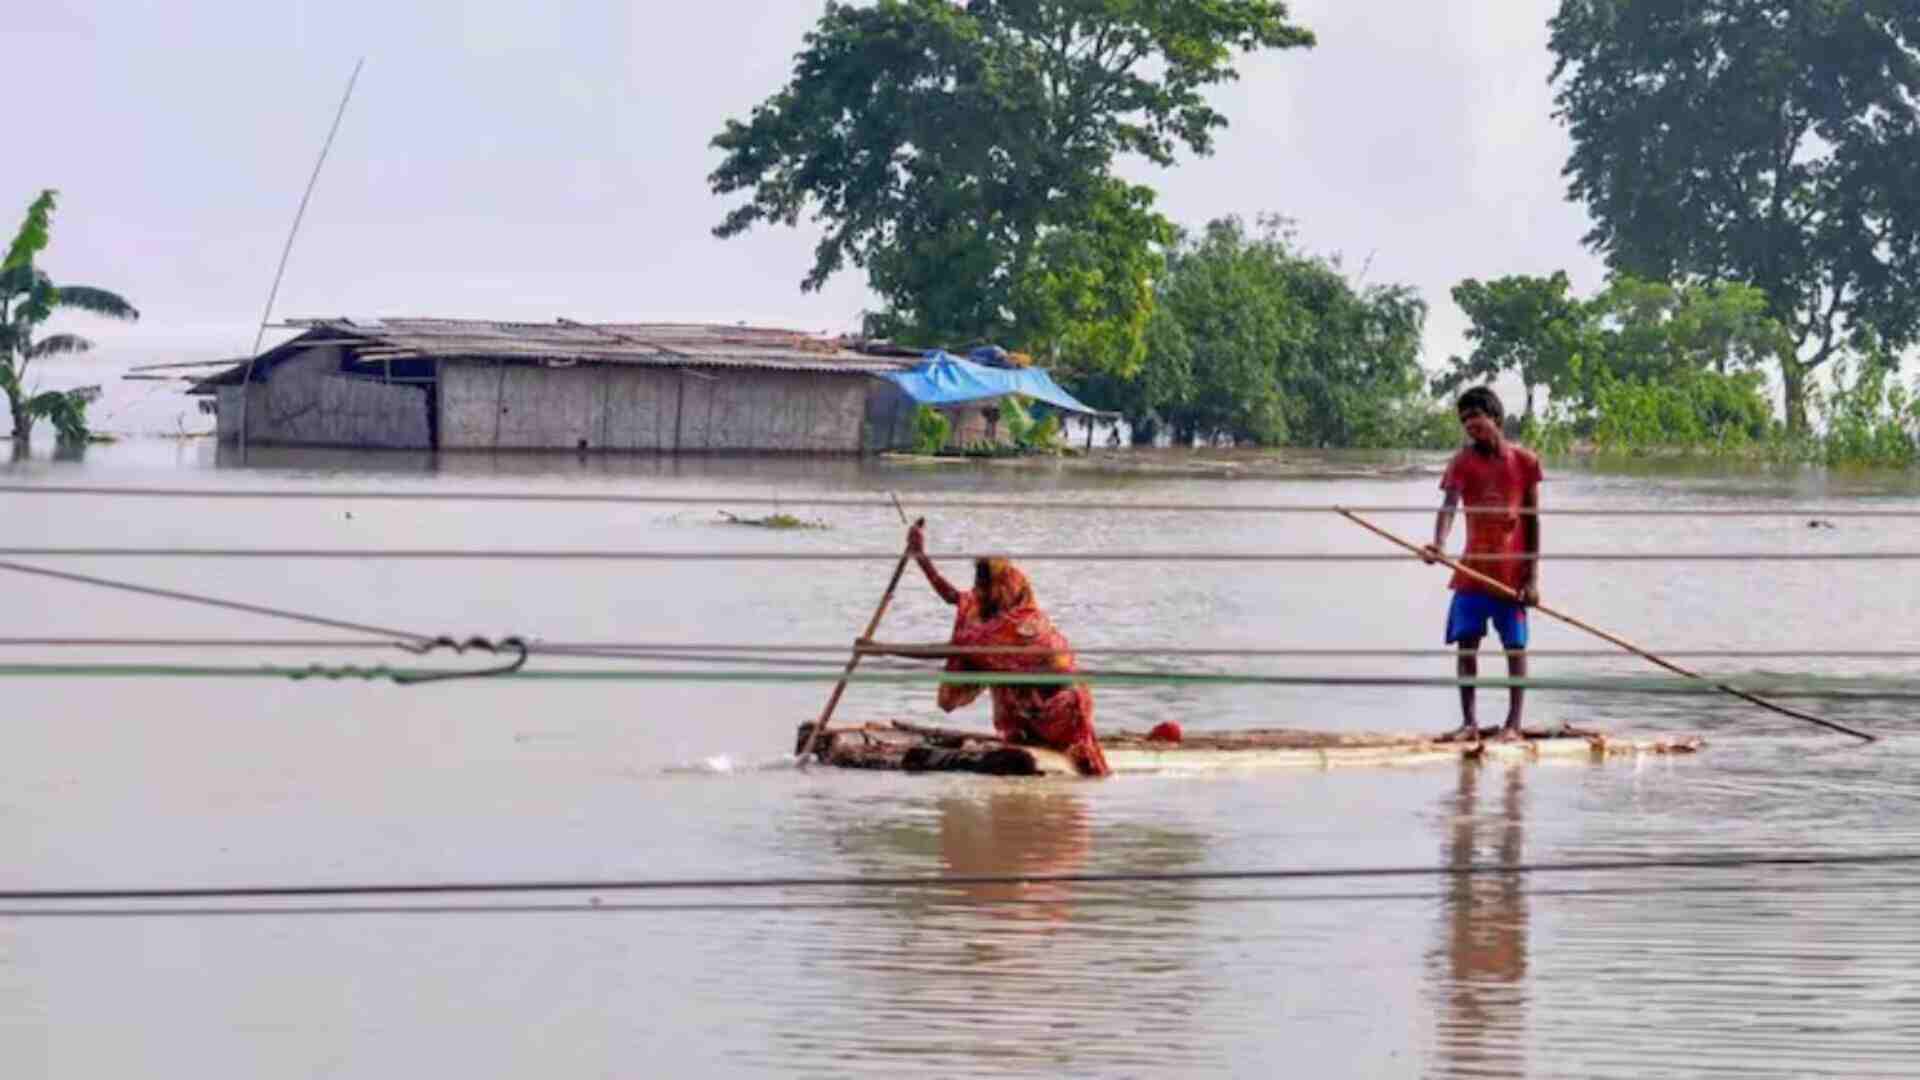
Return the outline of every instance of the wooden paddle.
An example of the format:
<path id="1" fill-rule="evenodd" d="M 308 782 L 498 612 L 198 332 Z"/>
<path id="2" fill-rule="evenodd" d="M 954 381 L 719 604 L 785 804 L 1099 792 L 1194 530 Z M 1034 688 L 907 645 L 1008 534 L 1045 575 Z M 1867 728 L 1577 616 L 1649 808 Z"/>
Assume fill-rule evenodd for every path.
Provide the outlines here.
<path id="1" fill-rule="evenodd" d="M 814 751 L 848 683 L 849 678 L 859 665 L 863 653 L 855 647 L 820 716 L 798 754 L 803 768 Z M 876 608 L 861 640 L 869 640 L 875 635 L 913 553 L 908 549 L 903 549 L 886 589 Z M 904 523 L 907 519 L 895 495 L 892 500 Z M 924 527 L 925 519 L 921 518 L 912 523 L 912 527 Z"/>
<path id="2" fill-rule="evenodd" d="M 1817 716 L 1786 707 L 1730 686 L 1673 663 L 1638 646 L 1627 640 L 1546 605 L 1535 603 L 1534 608 L 1561 621 L 1587 632 L 1676 674 L 1708 683 L 1718 689 L 1757 706 L 1869 742 L 1878 741 L 1875 736 Z M 1443 555 L 1436 555 L 1396 535 L 1378 527 L 1345 508 L 1335 507 L 1336 512 L 1371 532 L 1425 560 L 1431 559 L 1495 591 L 1498 595 L 1517 601 L 1520 594 L 1505 584 Z"/>

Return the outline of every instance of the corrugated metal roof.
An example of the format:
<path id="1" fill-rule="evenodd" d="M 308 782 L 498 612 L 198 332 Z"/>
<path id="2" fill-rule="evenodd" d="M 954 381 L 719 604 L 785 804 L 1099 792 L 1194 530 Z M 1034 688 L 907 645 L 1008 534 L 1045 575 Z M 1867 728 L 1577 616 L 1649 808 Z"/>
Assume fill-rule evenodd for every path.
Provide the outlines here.
<path id="1" fill-rule="evenodd" d="M 522 323 L 456 319 L 400 318 L 379 320 L 303 320 L 291 323 L 333 336 L 367 340 L 368 347 L 398 350 L 427 357 L 544 360 L 643 365 L 749 367 L 833 372 L 876 373 L 911 366 L 900 359 L 874 356 L 848 349 L 836 340 L 791 330 L 717 325 L 648 323 L 581 323 L 563 319 L 552 323 Z"/>
<path id="2" fill-rule="evenodd" d="M 547 323 L 431 318 L 347 319 L 288 319 L 284 324 L 307 332 L 254 358 L 255 364 L 269 367 L 303 348 L 324 344 L 341 345 L 376 356 L 658 366 L 777 370 L 843 374 L 879 374 L 911 367 L 913 359 L 862 353 L 834 339 L 792 330 L 721 325 L 656 323 L 583 323 L 562 319 Z M 195 385 L 208 393 L 213 385 L 239 383 L 248 361 L 242 358 L 234 366 Z"/>

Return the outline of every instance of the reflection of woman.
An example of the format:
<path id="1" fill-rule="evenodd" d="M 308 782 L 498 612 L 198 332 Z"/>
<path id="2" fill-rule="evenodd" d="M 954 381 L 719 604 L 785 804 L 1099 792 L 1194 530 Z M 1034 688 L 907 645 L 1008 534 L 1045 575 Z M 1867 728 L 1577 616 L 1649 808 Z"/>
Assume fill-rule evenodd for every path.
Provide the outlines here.
<path id="1" fill-rule="evenodd" d="M 947 581 L 924 552 L 924 533 L 917 525 L 908 532 L 908 547 L 937 595 L 957 608 L 951 643 L 957 646 L 1020 646 L 1057 651 L 1020 654 L 990 653 L 961 654 L 948 658 L 947 671 L 1062 674 L 1078 670 L 1068 642 L 1037 604 L 1028 577 L 1004 558 L 976 559 L 975 588 L 963 593 Z M 1010 742 L 1044 745 L 1064 752 L 1082 774 L 1103 776 L 1111 772 L 1093 730 L 1093 696 L 1085 683 L 991 687 L 995 731 Z M 984 688 L 977 684 L 941 684 L 937 700 L 943 711 L 950 712 L 974 701 Z"/>
<path id="2" fill-rule="evenodd" d="M 946 798 L 939 803 L 939 846 L 948 874 L 960 876 L 1053 875 L 1074 873 L 1084 866 L 1092 847 L 1091 827 L 1084 804 L 1070 793 L 1056 789 L 1052 792 L 993 792 L 984 799 Z M 1024 900 L 1070 902 L 1075 887 L 1069 883 L 1038 881 L 971 884 L 959 887 L 965 896 L 982 901 Z M 1069 917 L 1072 909 L 1051 903 L 1027 903 L 991 909 L 993 914 L 1015 919 L 1040 918 L 1057 921 Z"/>

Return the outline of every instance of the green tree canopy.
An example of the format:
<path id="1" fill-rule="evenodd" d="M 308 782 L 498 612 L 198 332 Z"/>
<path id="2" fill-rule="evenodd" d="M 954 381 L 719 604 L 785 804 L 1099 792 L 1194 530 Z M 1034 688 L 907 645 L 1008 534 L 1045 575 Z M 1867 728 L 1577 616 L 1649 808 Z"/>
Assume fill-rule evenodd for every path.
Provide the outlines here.
<path id="1" fill-rule="evenodd" d="M 1711 370 L 1719 374 L 1761 368 L 1793 345 L 1787 330 L 1772 316 L 1766 295 L 1751 285 L 1736 282 L 1696 285 L 1644 281 L 1629 275 L 1616 275 L 1588 307 L 1605 332 L 1599 342 L 1605 364 L 1614 374 L 1632 377 L 1659 378 L 1684 372 Z"/>
<path id="2" fill-rule="evenodd" d="M 1410 288 L 1395 286 L 1356 288 L 1333 262 L 1297 253 L 1281 218 L 1265 217 L 1253 229 L 1229 216 L 1178 243 L 1158 284 L 1143 369 L 1133 378 L 1105 377 L 1086 387 L 1088 394 L 1123 411 L 1140 434 L 1165 426 L 1179 439 L 1220 436 L 1262 445 L 1379 446 L 1406 442 L 1408 410 L 1423 385 L 1417 359 L 1426 306 Z"/>
<path id="3" fill-rule="evenodd" d="M 1585 202 L 1596 225 L 1586 239 L 1616 270 L 1654 281 L 1747 282 L 1764 293 L 1791 346 L 1778 355 L 1789 426 L 1804 431 L 1807 375 L 1844 351 L 1881 355 L 1906 349 L 1920 336 L 1920 5 L 1907 0 L 1563 0 L 1550 25 L 1558 117 L 1568 126 L 1575 147 L 1565 170 L 1573 197 Z"/>
<path id="4" fill-rule="evenodd" d="M 1511 276 L 1484 283 L 1468 278 L 1453 289 L 1453 298 L 1471 320 L 1466 337 L 1476 345 L 1468 358 L 1453 357 L 1449 369 L 1433 380 L 1435 393 L 1453 393 L 1466 384 L 1490 382 L 1504 374 L 1517 375 L 1525 386 L 1527 419 L 1535 417 L 1535 388 L 1546 386 L 1560 402 L 1581 409 L 1594 405 L 1600 380 L 1659 381 L 1707 370 L 1720 375 L 1760 369 L 1793 345 L 1786 330 L 1772 317 L 1766 295 L 1747 283 L 1668 284 L 1617 273 L 1591 300 L 1571 296 L 1564 271 L 1547 277 Z"/>
<path id="5" fill-rule="evenodd" d="M 1450 295 L 1471 321 L 1465 337 L 1475 346 L 1468 357 L 1450 357 L 1449 369 L 1433 380 L 1435 393 L 1450 394 L 1471 383 L 1487 383 L 1507 372 L 1518 376 L 1524 388 L 1524 417 L 1534 417 L 1536 389 L 1566 381 L 1572 360 L 1590 343 L 1592 319 L 1585 306 L 1569 294 L 1570 280 L 1562 270 L 1547 278 L 1515 274 L 1483 283 L 1469 277 L 1455 286 Z"/>
<path id="6" fill-rule="evenodd" d="M 887 306 L 882 327 L 931 340 L 991 339 L 1056 359 L 1069 354 L 1088 368 L 1131 369 L 1140 360 L 1153 276 L 1171 228 L 1153 209 L 1151 191 L 1116 180 L 1111 169 L 1122 156 L 1170 165 L 1181 147 L 1205 155 L 1226 119 L 1205 100 L 1207 88 L 1234 78 L 1236 53 L 1311 45 L 1311 34 L 1291 24 L 1280 0 L 881 0 L 871 5 L 830 3 L 798 55 L 790 83 L 712 140 L 726 156 L 708 180 L 716 194 L 749 194 L 714 230 L 726 238 L 763 223 L 794 225 L 807 214 L 826 227 L 802 287 L 813 290 L 849 264 L 862 267 Z"/>

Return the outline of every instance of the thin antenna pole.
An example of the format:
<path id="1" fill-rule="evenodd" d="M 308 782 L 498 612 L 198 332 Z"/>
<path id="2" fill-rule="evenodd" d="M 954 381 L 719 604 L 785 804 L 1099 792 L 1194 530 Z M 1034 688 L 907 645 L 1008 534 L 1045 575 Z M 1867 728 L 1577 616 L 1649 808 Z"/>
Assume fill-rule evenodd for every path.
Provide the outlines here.
<path id="1" fill-rule="evenodd" d="M 241 384 L 241 405 L 239 423 L 239 446 L 244 459 L 248 441 L 248 408 L 253 370 L 297 234 L 364 64 L 363 56 L 356 63 L 296 212 L 276 270 Z"/>

